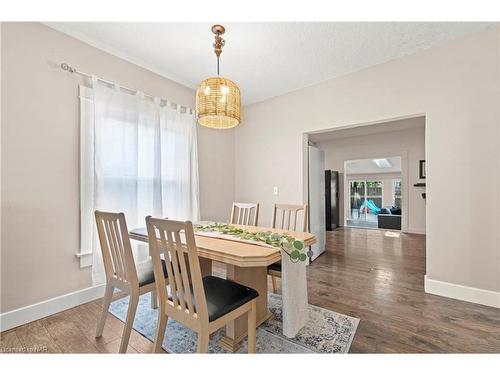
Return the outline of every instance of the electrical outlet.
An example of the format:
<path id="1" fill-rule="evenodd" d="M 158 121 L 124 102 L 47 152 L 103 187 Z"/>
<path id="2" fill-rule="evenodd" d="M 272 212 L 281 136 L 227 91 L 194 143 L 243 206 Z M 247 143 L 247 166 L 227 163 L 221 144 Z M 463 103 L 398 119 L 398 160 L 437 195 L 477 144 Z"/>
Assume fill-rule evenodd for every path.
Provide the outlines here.
<path id="1" fill-rule="evenodd" d="M 274 186 L 276 187 L 273 187 L 273 193 L 274 195 L 278 195 L 278 187 Z"/>

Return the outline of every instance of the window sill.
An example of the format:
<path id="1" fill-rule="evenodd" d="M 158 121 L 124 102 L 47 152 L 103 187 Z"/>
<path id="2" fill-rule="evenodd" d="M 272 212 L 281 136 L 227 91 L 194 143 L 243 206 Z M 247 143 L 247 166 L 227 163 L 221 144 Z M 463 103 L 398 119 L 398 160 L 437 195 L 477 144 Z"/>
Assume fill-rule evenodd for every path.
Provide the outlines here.
<path id="1" fill-rule="evenodd" d="M 76 257 L 80 259 L 80 268 L 82 268 L 91 267 L 93 262 L 93 256 L 92 252 L 87 252 L 89 253 L 79 253 L 75 254 Z"/>

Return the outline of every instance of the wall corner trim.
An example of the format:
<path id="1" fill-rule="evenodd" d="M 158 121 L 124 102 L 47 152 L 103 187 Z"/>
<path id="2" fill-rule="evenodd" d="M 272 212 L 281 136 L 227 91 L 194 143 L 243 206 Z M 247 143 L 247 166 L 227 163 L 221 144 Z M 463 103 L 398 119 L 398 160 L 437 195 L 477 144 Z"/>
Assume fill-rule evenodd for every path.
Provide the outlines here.
<path id="1" fill-rule="evenodd" d="M 101 284 L 73 292 L 24 307 L 0 314 L 0 331 L 2 332 L 60 312 L 71 308 L 103 297 L 105 288 L 105 284 Z"/>
<path id="2" fill-rule="evenodd" d="M 428 293 L 459 300 L 475 303 L 492 307 L 500 308 L 500 292 L 477 288 L 456 284 L 431 279 L 425 274 L 425 292 Z"/>

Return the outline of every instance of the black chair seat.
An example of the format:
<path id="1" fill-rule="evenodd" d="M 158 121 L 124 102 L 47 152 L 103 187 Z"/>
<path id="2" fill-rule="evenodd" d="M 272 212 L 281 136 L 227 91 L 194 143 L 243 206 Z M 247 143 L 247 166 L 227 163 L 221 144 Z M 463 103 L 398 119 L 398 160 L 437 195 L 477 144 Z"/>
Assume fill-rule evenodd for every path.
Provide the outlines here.
<path id="1" fill-rule="evenodd" d="M 206 276 L 203 279 L 209 317 L 209 321 L 213 321 L 226 314 L 234 310 L 248 302 L 258 297 L 258 292 L 253 289 L 237 283 L 233 281 L 220 278 L 213 276 Z"/>
<path id="2" fill-rule="evenodd" d="M 272 264 L 268 266 L 268 270 L 277 271 L 277 272 L 281 272 L 282 268 L 281 260 L 277 262 Z"/>
<path id="3" fill-rule="evenodd" d="M 151 263 L 150 267 L 145 267 L 141 269 L 137 270 L 137 274 L 139 282 L 139 287 L 152 283 L 155 281 L 153 264 Z M 167 271 L 166 264 L 164 259 L 161 259 L 164 277 L 167 278 Z"/>
<path id="4" fill-rule="evenodd" d="M 203 278 L 203 283 L 207 305 L 208 313 L 210 323 L 227 314 L 248 302 L 258 297 L 258 291 L 232 281 L 213 276 L 207 276 Z M 169 295 L 168 299 L 172 302 L 172 298 L 169 289 Z M 196 310 L 196 301 L 193 301 L 195 306 Z"/>

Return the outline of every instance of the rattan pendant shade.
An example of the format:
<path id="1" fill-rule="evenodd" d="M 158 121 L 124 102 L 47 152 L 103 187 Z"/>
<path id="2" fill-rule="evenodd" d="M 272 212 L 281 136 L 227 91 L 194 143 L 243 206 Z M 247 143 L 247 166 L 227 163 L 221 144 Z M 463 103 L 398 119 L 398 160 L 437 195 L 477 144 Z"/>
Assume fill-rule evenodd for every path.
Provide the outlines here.
<path id="1" fill-rule="evenodd" d="M 241 117 L 241 110 L 240 91 L 237 85 L 229 79 L 218 77 L 213 78 L 209 78 L 201 82 L 197 92 L 196 105 L 198 123 L 203 126 L 220 129 L 225 128 L 231 128 L 236 126 L 240 123 Z"/>
<path id="2" fill-rule="evenodd" d="M 238 125 L 241 119 L 241 103 L 239 87 L 231 80 L 217 76 L 205 80 L 201 82 L 196 94 L 196 106 L 197 120 L 200 125 L 211 128 L 222 129 L 232 128 Z M 211 30 L 215 35 L 214 51 L 217 57 L 217 75 L 219 74 L 219 58 L 225 42 L 220 35 L 224 34 L 225 30 L 223 26 L 219 25 L 214 25 Z"/>

